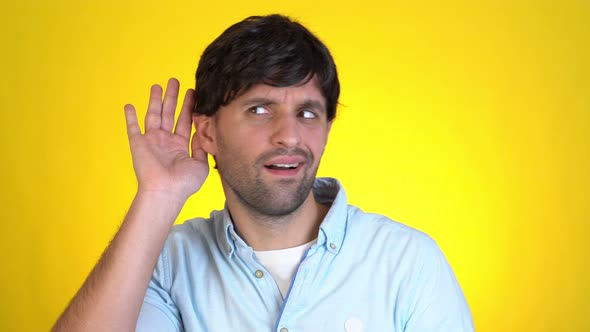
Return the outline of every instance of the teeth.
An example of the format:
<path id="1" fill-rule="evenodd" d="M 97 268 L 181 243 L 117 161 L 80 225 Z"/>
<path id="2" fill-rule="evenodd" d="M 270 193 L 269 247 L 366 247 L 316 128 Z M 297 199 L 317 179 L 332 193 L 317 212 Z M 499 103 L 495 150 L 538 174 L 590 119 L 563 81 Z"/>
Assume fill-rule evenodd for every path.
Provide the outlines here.
<path id="1" fill-rule="evenodd" d="M 274 164 L 271 166 L 282 168 L 296 168 L 298 165 L 298 163 L 294 163 L 296 164 Z"/>

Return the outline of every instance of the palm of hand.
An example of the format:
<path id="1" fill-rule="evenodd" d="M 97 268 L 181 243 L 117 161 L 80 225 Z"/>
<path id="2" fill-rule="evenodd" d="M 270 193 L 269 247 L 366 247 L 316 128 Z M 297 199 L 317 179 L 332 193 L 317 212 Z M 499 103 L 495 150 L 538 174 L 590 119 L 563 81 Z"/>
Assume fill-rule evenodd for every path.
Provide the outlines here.
<path id="1" fill-rule="evenodd" d="M 191 113 L 193 105 L 192 90 L 187 91 L 176 125 L 176 129 L 172 133 L 178 88 L 178 81 L 170 79 L 163 104 L 161 100 L 162 91 L 160 87 L 156 85 L 152 87 L 148 109 L 145 121 L 145 134 L 141 134 L 133 106 L 129 105 L 125 106 L 129 140 L 133 159 L 133 163 L 140 191 L 153 191 L 173 194 L 185 199 L 200 189 L 208 174 L 209 170 L 206 153 L 199 146 L 196 137 L 192 142 L 192 157 L 189 151 L 189 140 L 192 126 Z"/>

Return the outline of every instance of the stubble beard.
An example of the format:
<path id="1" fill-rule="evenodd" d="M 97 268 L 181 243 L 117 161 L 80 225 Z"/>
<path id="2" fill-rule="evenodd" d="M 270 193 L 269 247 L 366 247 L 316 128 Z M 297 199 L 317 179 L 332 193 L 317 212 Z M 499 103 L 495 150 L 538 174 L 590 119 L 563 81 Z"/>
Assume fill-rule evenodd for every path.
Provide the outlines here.
<path id="1" fill-rule="evenodd" d="M 313 155 L 309 152 L 299 148 L 293 149 L 278 149 L 265 153 L 257 158 L 253 164 L 248 165 L 245 159 L 239 157 L 240 153 L 236 151 L 224 154 L 235 157 L 227 160 L 217 160 L 217 167 L 222 180 L 244 206 L 251 213 L 261 221 L 268 221 L 290 215 L 298 209 L 308 197 L 313 185 L 317 171 L 318 165 L 315 165 Z M 272 158 L 285 155 L 300 155 L 306 159 L 301 179 L 278 179 L 272 182 L 263 180 L 264 163 Z"/>

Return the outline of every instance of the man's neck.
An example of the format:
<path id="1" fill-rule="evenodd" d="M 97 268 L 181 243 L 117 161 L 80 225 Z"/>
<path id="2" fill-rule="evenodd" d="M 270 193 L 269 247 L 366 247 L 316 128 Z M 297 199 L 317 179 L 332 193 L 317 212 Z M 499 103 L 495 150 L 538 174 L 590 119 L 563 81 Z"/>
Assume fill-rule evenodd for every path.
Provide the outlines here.
<path id="1" fill-rule="evenodd" d="M 301 245 L 309 242 L 317 238 L 319 227 L 330 207 L 316 202 L 313 194 L 311 191 L 308 196 L 301 206 L 291 214 L 277 217 L 260 216 L 253 213 L 237 200 L 228 199 L 227 204 L 236 230 L 243 240 L 256 251 L 275 250 L 289 248 Z"/>

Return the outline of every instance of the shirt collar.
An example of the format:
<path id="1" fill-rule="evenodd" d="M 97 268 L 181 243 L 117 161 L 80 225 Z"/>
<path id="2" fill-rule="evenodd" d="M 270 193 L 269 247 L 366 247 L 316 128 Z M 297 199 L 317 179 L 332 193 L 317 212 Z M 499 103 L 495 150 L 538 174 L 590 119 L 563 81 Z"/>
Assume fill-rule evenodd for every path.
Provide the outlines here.
<path id="1" fill-rule="evenodd" d="M 315 199 L 319 203 L 331 206 L 320 226 L 317 241 L 317 246 L 324 246 L 328 252 L 335 254 L 339 252 L 344 238 L 347 219 L 347 201 L 345 192 L 338 180 L 331 178 L 316 178 L 312 187 Z M 248 247 L 248 245 L 240 238 L 236 232 L 228 210 L 227 206 L 221 211 L 216 211 L 213 219 L 216 224 L 216 233 L 217 239 L 222 251 L 226 254 L 228 258 L 232 257 L 238 247 Z"/>
<path id="2" fill-rule="evenodd" d="M 341 247 L 345 234 L 347 219 L 347 201 L 345 192 L 338 180 L 331 178 L 316 178 L 312 189 L 317 202 L 322 204 L 331 205 L 329 210 L 320 226 L 320 230 L 318 236 L 318 246 L 325 246 L 326 250 L 334 254 L 338 253 Z"/>
<path id="3" fill-rule="evenodd" d="M 213 220 L 216 224 L 216 230 L 217 240 L 220 245 L 221 249 L 226 255 L 229 259 L 232 257 L 236 249 L 237 242 L 241 240 L 236 232 L 228 209 L 226 205 L 222 211 L 218 211 L 218 218 L 215 219 L 222 219 L 220 220 Z"/>

